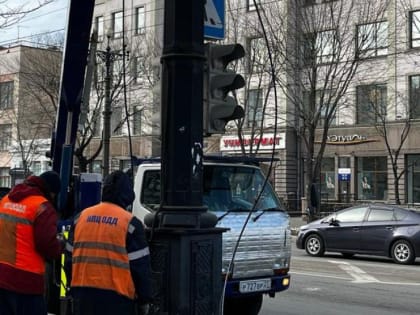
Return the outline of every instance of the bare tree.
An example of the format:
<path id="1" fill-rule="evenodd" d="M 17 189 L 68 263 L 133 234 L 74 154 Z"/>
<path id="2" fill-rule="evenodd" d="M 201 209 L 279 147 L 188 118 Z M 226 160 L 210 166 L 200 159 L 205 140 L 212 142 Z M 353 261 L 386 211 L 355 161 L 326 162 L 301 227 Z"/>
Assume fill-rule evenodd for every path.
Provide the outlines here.
<path id="1" fill-rule="evenodd" d="M 35 11 L 44 6 L 48 4 L 53 2 L 55 0 L 39 0 L 35 2 L 33 1 L 29 3 L 27 2 L 22 4 L 18 4 L 13 0 L 0 0 L 0 29 L 8 27 L 17 23 L 28 14 Z"/>
<path id="2" fill-rule="evenodd" d="M 316 1 L 306 1 L 268 2 L 258 7 L 265 26 L 264 30 L 260 27 L 260 36 L 264 38 L 270 48 L 275 69 L 266 70 L 275 74 L 275 83 L 281 90 L 286 103 L 281 109 L 281 118 L 289 126 L 293 127 L 303 146 L 306 192 L 309 205 L 316 205 L 317 196 L 313 193 L 318 184 L 321 168 L 321 163 L 327 141 L 328 131 L 331 125 L 336 123 L 336 113 L 347 106 L 345 97 L 363 59 L 371 56 L 381 48 L 387 48 L 386 31 L 381 23 L 388 5 L 388 1 L 353 0 L 351 1 L 323 1 L 316 5 Z M 311 213 L 315 216 L 319 207 L 315 206 Z M 317 139 L 318 132 L 321 139 Z"/>
<path id="3" fill-rule="evenodd" d="M 158 50 L 152 34 L 147 34 L 144 41 L 133 41 L 127 44 L 127 48 L 123 50 L 119 43 L 113 43 L 109 51 L 112 61 L 111 65 L 112 79 L 111 88 L 109 92 L 112 111 L 111 125 L 113 134 L 120 134 L 128 131 L 127 121 L 130 125 L 130 132 L 135 129 L 133 125 L 138 123 L 137 118 L 142 120 L 141 128 L 147 132 L 152 126 L 152 115 L 154 104 L 152 93 L 156 80 L 154 65 Z M 102 42 L 96 58 L 95 68 L 92 80 L 92 90 L 89 102 L 89 113 L 78 135 L 75 153 L 81 172 L 87 172 L 89 164 L 97 159 L 103 147 L 103 140 L 100 134 L 102 123 L 102 113 L 106 99 L 105 83 L 106 71 L 105 59 L 107 42 Z M 126 103 L 128 92 L 130 96 L 130 105 Z M 124 52 L 130 53 L 124 56 Z"/>
<path id="4" fill-rule="evenodd" d="M 225 129 L 229 132 L 236 132 L 240 143 L 242 154 L 251 156 L 255 156 L 259 152 L 261 140 L 265 131 L 272 131 L 272 122 L 267 124 L 267 120 L 273 118 L 273 113 L 267 110 L 273 100 L 274 95 L 270 73 L 268 70 L 269 61 L 266 47 L 261 34 L 259 24 L 254 21 L 249 21 L 243 13 L 243 2 L 227 1 L 228 8 L 227 30 L 226 43 L 230 44 L 240 42 L 244 35 L 245 30 L 248 37 L 244 44 L 246 52 L 246 57 L 241 60 L 236 60 L 227 67 L 233 71 L 244 74 L 245 82 L 244 90 L 236 90 L 232 92 L 237 104 L 243 107 L 245 114 L 244 118 L 236 120 L 234 124 L 228 124 Z"/>
<path id="5" fill-rule="evenodd" d="M 13 105 L 1 111 L 1 116 L 3 120 L 8 122 L 12 127 L 12 141 L 10 149 L 14 156 L 19 156 L 19 159 L 25 172 L 29 172 L 32 162 L 39 159 L 40 155 L 45 155 L 48 140 L 51 136 L 54 127 L 56 114 L 60 75 L 61 57 L 61 51 L 57 46 L 42 49 L 33 47 L 21 46 L 17 46 L 2 58 L 1 66 L 6 73 L 17 73 L 13 77 L 13 89 L 17 89 L 16 96 Z"/>

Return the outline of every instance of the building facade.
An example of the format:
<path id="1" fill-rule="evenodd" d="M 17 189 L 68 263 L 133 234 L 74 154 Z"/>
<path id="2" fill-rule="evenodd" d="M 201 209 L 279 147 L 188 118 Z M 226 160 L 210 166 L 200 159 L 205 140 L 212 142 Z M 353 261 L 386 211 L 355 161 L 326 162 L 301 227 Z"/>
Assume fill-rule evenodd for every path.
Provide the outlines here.
<path id="1" fill-rule="evenodd" d="M 0 48 L 0 175 L 0 186 L 9 187 L 31 173 L 38 174 L 50 168 L 49 161 L 45 154 L 50 148 L 50 141 L 55 119 L 61 59 L 61 52 L 54 47 L 43 48 L 20 45 Z"/>
<path id="2" fill-rule="evenodd" d="M 302 207 L 301 199 L 308 196 L 308 164 L 312 172 L 310 177 L 318 192 L 321 204 L 332 203 L 336 208 L 355 202 L 375 201 L 392 203 L 419 204 L 419 143 L 417 136 L 420 123 L 418 119 L 419 59 L 419 1 L 329 1 L 260 1 L 264 10 L 262 24 L 253 1 L 230 1 L 231 5 L 228 14 L 228 41 L 240 41 L 246 48 L 246 61 L 241 65 L 247 84 L 241 101 L 246 113 L 242 130 L 246 142 L 241 144 L 235 130 L 221 137 L 220 148 L 227 154 L 238 154 L 238 147 L 246 147 L 248 153 L 260 156 L 272 155 L 267 149 L 249 148 L 249 143 L 256 143 L 273 136 L 275 125 L 279 135 L 285 136 L 285 143 L 281 146 L 274 146 L 270 149 L 280 161 L 275 165 L 273 179 L 276 190 L 292 212 Z M 229 22 L 229 14 L 234 15 L 233 22 Z M 274 67 L 274 78 L 268 74 Z M 273 92 L 273 80 L 278 91 Z"/>

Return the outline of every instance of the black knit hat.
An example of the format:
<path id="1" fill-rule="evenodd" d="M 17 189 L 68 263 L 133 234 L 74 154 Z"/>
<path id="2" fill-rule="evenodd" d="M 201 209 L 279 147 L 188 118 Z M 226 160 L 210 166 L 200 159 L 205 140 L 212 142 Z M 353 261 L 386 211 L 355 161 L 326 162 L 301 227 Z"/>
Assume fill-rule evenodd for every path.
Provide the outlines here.
<path id="1" fill-rule="evenodd" d="M 106 176 L 103 182 L 102 193 L 102 201 L 109 202 L 116 204 L 125 209 L 134 201 L 135 195 L 131 181 L 128 175 L 121 171 L 115 171 L 110 174 Z"/>
<path id="2" fill-rule="evenodd" d="M 61 186 L 61 181 L 58 173 L 54 171 L 47 171 L 38 176 L 43 180 L 47 190 L 52 193 L 58 194 L 60 192 Z"/>

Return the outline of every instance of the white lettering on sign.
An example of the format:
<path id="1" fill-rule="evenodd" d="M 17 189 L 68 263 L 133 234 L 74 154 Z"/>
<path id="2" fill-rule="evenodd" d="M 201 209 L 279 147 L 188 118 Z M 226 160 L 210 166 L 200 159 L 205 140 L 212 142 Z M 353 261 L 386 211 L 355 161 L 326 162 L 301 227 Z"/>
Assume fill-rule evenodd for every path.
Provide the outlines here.
<path id="1" fill-rule="evenodd" d="M 241 150 L 242 144 L 246 149 L 252 146 L 256 150 L 258 146 L 260 150 L 269 150 L 274 148 L 277 149 L 285 149 L 285 133 L 281 133 L 275 136 L 274 138 L 274 134 L 268 134 L 261 137 L 258 136 L 253 138 L 249 136 L 245 135 L 241 141 L 238 137 L 232 136 L 226 136 L 221 138 L 220 147 L 222 151 L 237 151 Z"/>
<path id="2" fill-rule="evenodd" d="M 353 135 L 335 135 L 327 136 L 327 141 L 332 142 L 349 142 L 362 141 L 367 140 L 367 137 L 362 135 L 355 134 Z"/>

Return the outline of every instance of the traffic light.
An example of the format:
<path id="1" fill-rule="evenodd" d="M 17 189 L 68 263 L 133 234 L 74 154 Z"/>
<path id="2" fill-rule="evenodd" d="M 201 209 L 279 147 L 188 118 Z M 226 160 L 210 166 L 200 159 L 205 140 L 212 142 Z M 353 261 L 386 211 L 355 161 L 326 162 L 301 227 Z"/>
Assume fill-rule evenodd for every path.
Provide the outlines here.
<path id="1" fill-rule="evenodd" d="M 241 58 L 245 56 L 245 52 L 243 46 L 239 44 L 220 45 L 214 44 L 206 44 L 206 59 L 204 71 L 204 84 L 203 95 L 204 99 L 203 118 L 204 135 L 219 134 L 224 133 L 226 124 L 230 121 L 244 117 L 244 111 L 242 107 L 238 105 L 234 97 L 228 95 L 229 92 L 241 88 L 245 85 L 245 79 L 234 71 L 227 68 L 228 64 L 233 61 Z"/>

